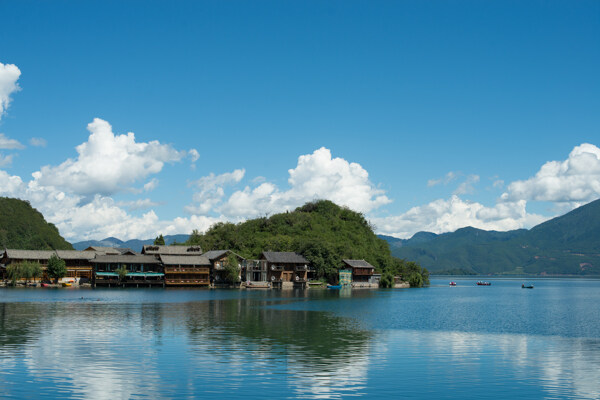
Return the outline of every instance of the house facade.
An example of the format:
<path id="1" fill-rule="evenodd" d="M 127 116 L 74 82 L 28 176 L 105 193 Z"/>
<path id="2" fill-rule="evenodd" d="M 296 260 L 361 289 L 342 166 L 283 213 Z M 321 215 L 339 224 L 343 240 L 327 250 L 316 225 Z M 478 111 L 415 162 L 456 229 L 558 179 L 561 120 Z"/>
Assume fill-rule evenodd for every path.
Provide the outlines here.
<path id="1" fill-rule="evenodd" d="M 173 255 L 161 255 L 160 259 L 164 267 L 165 281 L 166 286 L 210 286 L 210 278 L 211 262 L 207 257 L 198 255 L 189 256 Z"/>
<path id="2" fill-rule="evenodd" d="M 343 269 L 348 269 L 352 271 L 352 283 L 354 287 L 361 286 L 369 287 L 369 286 L 377 284 L 374 281 L 374 277 L 375 267 L 371 265 L 371 264 L 364 260 L 343 259 Z"/>
<path id="3" fill-rule="evenodd" d="M 271 284 L 273 288 L 306 288 L 308 284 L 308 280 L 309 262 L 300 254 L 293 252 L 263 252 L 259 258 L 259 262 L 264 263 L 267 271 L 267 279 Z"/>
<path id="4" fill-rule="evenodd" d="M 145 287 L 160 286 L 164 287 L 165 283 L 163 266 L 160 260 L 152 255 L 130 255 L 97 255 L 92 261 L 94 267 L 93 286 L 128 286 Z M 127 273 L 123 280 L 120 278 L 118 270 L 125 267 Z"/>

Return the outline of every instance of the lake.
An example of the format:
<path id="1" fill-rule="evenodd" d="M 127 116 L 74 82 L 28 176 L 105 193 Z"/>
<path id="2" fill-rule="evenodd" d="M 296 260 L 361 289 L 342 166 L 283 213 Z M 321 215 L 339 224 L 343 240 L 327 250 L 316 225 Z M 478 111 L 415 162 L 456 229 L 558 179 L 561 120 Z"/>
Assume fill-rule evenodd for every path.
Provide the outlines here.
<path id="1" fill-rule="evenodd" d="M 92 398 L 96 399 L 163 398 L 284 398 L 333 399 L 354 397 L 375 398 L 439 398 L 458 399 L 555 398 L 600 399 L 600 280 L 550 279 L 527 280 L 491 279 L 492 286 L 475 286 L 476 279 L 451 278 L 459 284 L 455 287 L 448 286 L 449 278 L 433 279 L 430 287 L 421 289 L 336 291 L 315 289 L 305 291 L 148 289 L 0 289 L 0 398 Z M 534 290 L 521 289 L 522 282 L 534 283 Z"/>

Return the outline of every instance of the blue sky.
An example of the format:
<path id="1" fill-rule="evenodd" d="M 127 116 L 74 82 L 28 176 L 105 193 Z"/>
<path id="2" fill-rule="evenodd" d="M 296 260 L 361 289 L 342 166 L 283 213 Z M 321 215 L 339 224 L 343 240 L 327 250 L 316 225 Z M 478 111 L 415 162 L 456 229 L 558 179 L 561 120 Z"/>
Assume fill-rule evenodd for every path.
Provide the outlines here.
<path id="1" fill-rule="evenodd" d="M 596 1 L 446 1 L 158 2 L 58 2 L 1 1 L 0 6 L 0 195 L 28 199 L 71 241 L 113 235 L 123 239 L 202 230 L 218 220 L 237 221 L 294 208 L 313 198 L 328 198 L 365 213 L 380 232 L 406 238 L 419 230 L 442 232 L 469 225 L 500 230 L 528 227 L 600 197 L 600 4 Z"/>

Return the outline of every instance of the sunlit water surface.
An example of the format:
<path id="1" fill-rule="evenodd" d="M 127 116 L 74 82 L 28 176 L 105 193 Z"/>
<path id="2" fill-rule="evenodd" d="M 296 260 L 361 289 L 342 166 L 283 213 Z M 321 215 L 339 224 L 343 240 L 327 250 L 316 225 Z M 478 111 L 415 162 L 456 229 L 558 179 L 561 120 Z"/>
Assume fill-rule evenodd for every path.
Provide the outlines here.
<path id="1" fill-rule="evenodd" d="M 458 280 L 458 287 L 448 287 L 448 280 L 434 279 L 430 288 L 405 290 L 279 291 L 124 289 L 4 289 L 0 290 L 0 398 L 199 398 L 217 396 L 224 398 L 317 398 L 321 399 L 355 397 L 382 398 L 559 398 L 600 399 L 600 280 L 537 280 L 533 290 L 521 289 L 521 280 L 492 280 L 492 287 L 477 287 L 474 280 Z"/>

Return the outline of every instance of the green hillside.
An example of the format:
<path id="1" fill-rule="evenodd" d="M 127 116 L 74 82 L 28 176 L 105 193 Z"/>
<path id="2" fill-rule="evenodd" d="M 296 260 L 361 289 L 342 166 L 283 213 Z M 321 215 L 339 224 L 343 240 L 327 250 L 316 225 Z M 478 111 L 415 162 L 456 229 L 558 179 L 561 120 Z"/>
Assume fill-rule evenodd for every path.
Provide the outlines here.
<path id="1" fill-rule="evenodd" d="M 6 248 L 35 250 L 50 249 L 63 249 L 68 250 L 73 248 L 65 239 L 61 237 L 56 227 L 52 224 L 46 222 L 42 214 L 33 208 L 27 201 L 11 198 L 0 197 L 0 245 Z"/>
<path id="2" fill-rule="evenodd" d="M 213 226 L 203 235 L 194 232 L 186 244 L 200 244 L 204 250 L 219 249 L 230 249 L 249 259 L 256 259 L 264 251 L 295 251 L 305 256 L 316 269 L 318 276 L 333 279 L 342 263 L 342 259 L 363 259 L 374 265 L 379 272 L 408 275 L 415 271 L 421 273 L 421 267 L 392 257 L 387 242 L 377 237 L 363 215 L 325 200 L 321 200 L 305 204 L 293 211 L 247 221 L 239 224 L 227 223 L 219 223 Z"/>
<path id="3" fill-rule="evenodd" d="M 393 256 L 414 260 L 434 273 L 475 274 L 555 274 L 596 275 L 600 273 L 600 199 L 561 216 L 541 224 L 529 230 L 519 230 L 504 232 L 486 231 L 469 227 L 460 229 L 455 232 L 439 235 L 425 242 L 409 240 L 404 241 L 401 247 L 391 245 Z"/>

